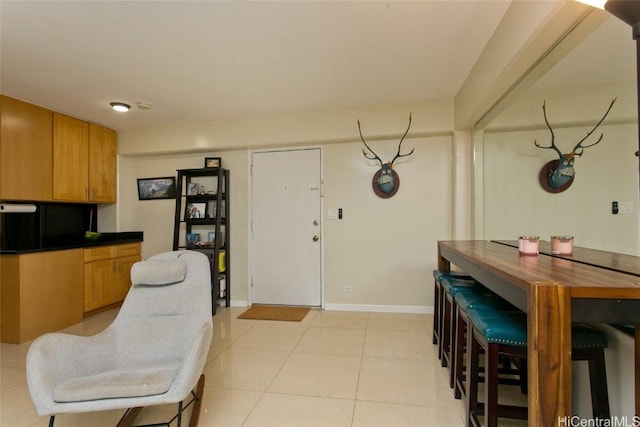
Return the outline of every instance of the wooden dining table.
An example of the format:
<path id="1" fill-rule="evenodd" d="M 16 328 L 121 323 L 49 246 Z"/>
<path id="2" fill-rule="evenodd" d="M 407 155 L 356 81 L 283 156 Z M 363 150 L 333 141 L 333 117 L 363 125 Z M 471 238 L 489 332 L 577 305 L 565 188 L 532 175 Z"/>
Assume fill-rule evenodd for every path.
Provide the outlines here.
<path id="1" fill-rule="evenodd" d="M 556 256 L 545 252 L 546 244 L 542 242 L 540 255 L 519 255 L 517 241 L 470 240 L 466 241 L 438 241 L 438 269 L 449 272 L 452 264 L 528 314 L 528 374 L 529 378 L 528 407 L 530 426 L 557 426 L 572 416 L 571 397 L 571 323 L 575 322 L 640 325 L 640 257 L 575 247 L 571 256 Z M 636 415 L 640 413 L 639 329 L 636 325 L 635 400 Z"/>

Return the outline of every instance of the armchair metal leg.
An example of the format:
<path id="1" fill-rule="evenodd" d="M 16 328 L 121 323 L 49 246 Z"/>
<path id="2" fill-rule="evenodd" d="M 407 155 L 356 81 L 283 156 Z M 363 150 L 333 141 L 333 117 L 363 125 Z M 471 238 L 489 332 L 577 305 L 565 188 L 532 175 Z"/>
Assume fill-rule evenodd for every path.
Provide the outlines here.
<path id="1" fill-rule="evenodd" d="M 192 397 L 187 403 L 183 405 L 183 402 L 178 402 L 178 412 L 172 419 L 167 422 L 152 424 L 139 425 L 134 427 L 170 427 L 174 421 L 176 422 L 175 427 L 181 427 L 182 423 L 182 414 L 189 406 L 193 405 L 189 426 L 190 427 L 197 427 L 198 425 L 205 382 L 205 377 L 202 373 L 195 389 L 191 393 Z M 137 407 L 128 409 L 115 427 L 133 427 L 133 423 L 143 408 L 141 407 Z M 49 427 L 53 427 L 51 423 Z"/>
<path id="2" fill-rule="evenodd" d="M 192 397 L 186 405 L 183 405 L 183 401 L 178 403 L 178 412 L 170 421 L 154 424 L 149 424 L 135 427 L 159 427 L 164 426 L 169 427 L 173 421 L 176 421 L 176 427 L 181 427 L 182 418 L 182 414 L 189 406 L 193 405 L 189 425 L 189 427 L 197 427 L 198 425 L 205 382 L 205 375 L 202 373 L 195 389 L 191 393 Z M 135 420 L 144 407 L 134 407 L 127 410 L 115 426 L 118 427 L 132 427 Z M 55 415 L 51 415 L 49 422 L 49 427 L 54 427 Z"/>

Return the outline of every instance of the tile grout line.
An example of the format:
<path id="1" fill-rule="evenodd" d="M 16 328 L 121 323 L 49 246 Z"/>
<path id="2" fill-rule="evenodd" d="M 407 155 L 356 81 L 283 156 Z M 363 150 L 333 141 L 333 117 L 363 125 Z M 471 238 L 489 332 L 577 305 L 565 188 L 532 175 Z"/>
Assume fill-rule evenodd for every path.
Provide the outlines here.
<path id="1" fill-rule="evenodd" d="M 352 413 L 351 420 L 351 426 L 353 427 L 355 419 L 355 413 L 358 400 L 358 393 L 360 386 L 360 381 L 362 373 L 362 368 L 363 364 L 366 341 L 368 332 L 368 327 L 370 314 L 371 313 L 367 312 L 364 331 L 365 331 L 362 346 L 360 357 L 360 364 L 358 372 L 358 376 L 357 380 L 355 393 Z"/>
<path id="2" fill-rule="evenodd" d="M 266 385 L 264 390 L 262 390 L 260 396 L 256 401 L 255 405 L 251 409 L 243 421 L 241 426 L 245 426 L 249 419 L 268 391 L 269 388 L 273 383 L 291 357 L 291 356 L 302 339 L 307 331 L 308 331 L 312 322 L 311 320 L 308 325 L 304 326 L 304 331 L 290 351 L 288 351 L 288 356 L 273 377 L 270 382 Z M 314 318 L 317 317 L 317 313 Z M 259 323 L 259 321 L 255 323 Z"/>

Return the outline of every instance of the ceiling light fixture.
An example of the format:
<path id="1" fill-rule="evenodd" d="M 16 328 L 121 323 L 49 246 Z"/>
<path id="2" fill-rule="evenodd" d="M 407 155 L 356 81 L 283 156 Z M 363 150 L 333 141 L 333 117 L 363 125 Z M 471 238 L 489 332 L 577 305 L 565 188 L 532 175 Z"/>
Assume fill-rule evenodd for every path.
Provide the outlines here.
<path id="1" fill-rule="evenodd" d="M 582 3 L 604 10 L 605 4 L 608 0 L 577 0 L 581 3 Z"/>
<path id="2" fill-rule="evenodd" d="M 121 112 L 126 112 L 131 108 L 128 104 L 120 102 L 111 102 L 110 104 L 112 108 L 116 111 Z"/>

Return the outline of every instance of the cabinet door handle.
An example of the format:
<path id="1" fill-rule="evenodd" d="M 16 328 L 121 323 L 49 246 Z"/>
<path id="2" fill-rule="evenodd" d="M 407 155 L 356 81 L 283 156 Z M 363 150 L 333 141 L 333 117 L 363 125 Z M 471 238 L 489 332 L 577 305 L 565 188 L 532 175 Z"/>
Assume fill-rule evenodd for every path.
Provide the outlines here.
<path id="1" fill-rule="evenodd" d="M 85 200 L 89 200 L 89 189 L 87 188 L 85 188 Z"/>
<path id="2" fill-rule="evenodd" d="M 96 200 L 96 189 L 94 186 L 93 191 L 93 200 Z"/>

